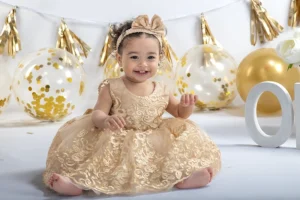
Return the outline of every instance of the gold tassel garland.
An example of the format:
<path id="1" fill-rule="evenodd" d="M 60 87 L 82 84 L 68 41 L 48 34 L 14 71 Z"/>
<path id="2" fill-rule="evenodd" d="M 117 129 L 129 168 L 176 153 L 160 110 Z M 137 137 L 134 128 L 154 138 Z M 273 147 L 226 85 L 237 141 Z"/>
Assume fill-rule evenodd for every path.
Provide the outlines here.
<path id="1" fill-rule="evenodd" d="M 108 33 L 106 37 L 105 42 L 100 55 L 100 59 L 99 66 L 103 66 L 106 62 L 108 58 L 113 51 L 112 44 L 112 40 L 113 40 L 111 36 L 112 29 L 110 25 Z"/>
<path id="2" fill-rule="evenodd" d="M 222 48 L 221 44 L 217 41 L 213 35 L 207 22 L 204 16 L 204 14 L 201 14 L 201 24 L 202 36 L 202 40 L 203 44 L 205 44 L 214 45 L 219 47 Z M 215 62 L 215 56 L 216 56 L 213 52 L 212 54 L 210 48 L 205 48 L 204 51 L 203 59 L 202 61 L 204 66 L 208 66 L 213 62 Z"/>
<path id="3" fill-rule="evenodd" d="M 83 60 L 81 56 L 85 56 L 83 57 L 87 58 L 88 54 L 91 50 L 91 48 L 76 35 L 68 28 L 66 23 L 62 19 L 58 32 L 58 37 L 56 47 L 59 48 L 63 49 L 67 51 L 76 56 L 81 64 L 83 63 Z M 79 52 L 78 45 L 82 52 L 82 53 Z"/>
<path id="4" fill-rule="evenodd" d="M 215 39 L 212 33 L 206 20 L 203 13 L 202 15 L 201 13 L 201 22 L 202 38 L 203 44 L 208 44 L 215 45 L 219 47 L 222 47 L 220 43 Z"/>
<path id="5" fill-rule="evenodd" d="M 16 25 L 16 8 L 15 8 L 11 10 L 6 18 L 4 26 L 2 32 L 0 36 L 0 54 L 3 54 L 5 49 L 7 43 L 8 55 L 13 57 L 14 58 L 17 52 L 19 52 L 21 49 L 21 43 L 20 39 Z"/>
<path id="6" fill-rule="evenodd" d="M 177 63 L 178 59 L 178 58 L 176 54 L 170 45 L 165 37 L 164 36 L 162 43 L 163 41 L 164 55 L 171 64 L 173 67 L 173 62 L 172 57 L 174 58 Z"/>
<path id="7" fill-rule="evenodd" d="M 295 27 L 299 24 L 300 18 L 300 0 L 291 0 L 289 13 L 288 24 L 291 27 Z"/>
<path id="8" fill-rule="evenodd" d="M 275 20 L 269 16 L 265 8 L 263 8 L 261 3 L 260 0 L 251 0 L 251 43 L 254 47 L 257 41 L 258 36 L 261 43 L 265 43 L 267 38 L 268 42 L 269 41 L 273 40 L 275 38 L 279 35 L 279 33 L 283 31 L 283 27 Z"/>

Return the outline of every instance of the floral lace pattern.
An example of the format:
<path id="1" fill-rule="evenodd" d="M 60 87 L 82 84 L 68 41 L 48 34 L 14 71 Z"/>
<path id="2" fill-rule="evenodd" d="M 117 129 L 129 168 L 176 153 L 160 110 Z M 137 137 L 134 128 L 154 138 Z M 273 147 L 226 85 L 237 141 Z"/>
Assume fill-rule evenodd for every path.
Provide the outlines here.
<path id="1" fill-rule="evenodd" d="M 177 183 L 189 177 L 193 172 L 208 167 L 212 167 L 214 177 L 221 168 L 221 154 L 215 143 L 200 129 L 192 121 L 177 118 L 163 119 L 162 116 L 168 103 L 169 94 L 164 85 L 158 83 L 153 94 L 145 97 L 138 97 L 128 92 L 121 79 L 110 79 L 103 83 L 109 84 L 113 103 L 111 113 L 121 113 L 125 118 L 127 125 L 124 129 L 117 131 L 99 130 L 94 127 L 90 113 L 70 121 L 60 128 L 51 145 L 49 150 L 46 168 L 44 175 L 44 182 L 48 186 L 48 180 L 52 173 L 57 173 L 70 178 L 74 184 L 83 189 L 92 190 L 97 193 L 116 194 L 126 194 L 163 191 L 171 188 Z"/>

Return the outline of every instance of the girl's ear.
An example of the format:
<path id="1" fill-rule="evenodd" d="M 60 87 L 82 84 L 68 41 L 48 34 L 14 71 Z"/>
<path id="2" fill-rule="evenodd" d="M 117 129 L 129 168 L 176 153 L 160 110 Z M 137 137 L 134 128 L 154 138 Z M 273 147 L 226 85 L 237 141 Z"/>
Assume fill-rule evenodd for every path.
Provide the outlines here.
<path id="1" fill-rule="evenodd" d="M 116 53 L 116 58 L 119 65 L 120 66 L 122 66 L 122 58 L 120 54 L 118 53 Z"/>

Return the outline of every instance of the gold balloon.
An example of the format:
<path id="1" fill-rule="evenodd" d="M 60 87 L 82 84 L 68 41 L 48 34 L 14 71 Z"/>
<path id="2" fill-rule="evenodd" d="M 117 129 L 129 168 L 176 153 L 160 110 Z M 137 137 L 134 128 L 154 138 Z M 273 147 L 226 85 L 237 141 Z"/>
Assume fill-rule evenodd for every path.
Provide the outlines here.
<path id="1" fill-rule="evenodd" d="M 175 75 L 172 64 L 165 58 L 161 60 L 161 62 L 156 74 L 152 79 L 156 81 L 162 82 L 166 84 L 169 87 L 170 91 L 175 91 Z M 116 78 L 121 76 L 124 75 L 123 69 L 120 67 L 115 57 L 115 53 L 112 53 L 108 58 L 104 65 L 104 79 L 111 78 Z"/>
<path id="2" fill-rule="evenodd" d="M 85 73 L 78 59 L 72 54 L 64 50 L 55 48 L 50 48 L 48 49 L 42 49 L 28 55 L 23 59 L 22 59 L 15 72 L 13 82 L 13 89 L 17 101 L 27 114 L 39 120 L 52 121 L 57 121 L 62 119 L 71 114 L 83 99 L 83 94 L 85 90 Z"/>
<path id="3" fill-rule="evenodd" d="M 300 81 L 300 72 L 297 68 L 293 68 L 287 71 L 288 64 L 281 59 L 276 53 L 275 49 L 271 48 L 262 48 L 252 52 L 243 59 L 240 64 L 238 68 L 236 82 L 238 91 L 242 99 L 246 101 L 248 94 L 253 86 L 265 81 L 273 81 L 278 83 L 285 87 L 289 93 L 292 99 L 294 99 L 294 84 Z M 264 92 L 260 97 L 257 106 L 257 111 L 264 113 L 274 113 L 281 110 L 281 106 L 277 98 L 273 93 L 269 92 Z"/>

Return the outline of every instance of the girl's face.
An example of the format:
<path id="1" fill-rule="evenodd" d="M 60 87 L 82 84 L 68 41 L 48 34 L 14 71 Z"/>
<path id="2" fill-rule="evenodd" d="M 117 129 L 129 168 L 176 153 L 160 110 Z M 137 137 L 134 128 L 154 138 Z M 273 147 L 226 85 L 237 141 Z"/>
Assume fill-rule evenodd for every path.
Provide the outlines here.
<path id="1" fill-rule="evenodd" d="M 148 37 L 143 33 L 140 37 L 132 38 L 128 40 L 123 48 L 121 55 L 117 54 L 117 58 L 119 65 L 123 68 L 126 78 L 134 82 L 139 83 L 143 82 L 152 77 L 156 74 L 160 58 L 159 57 L 159 43 L 156 38 Z"/>

